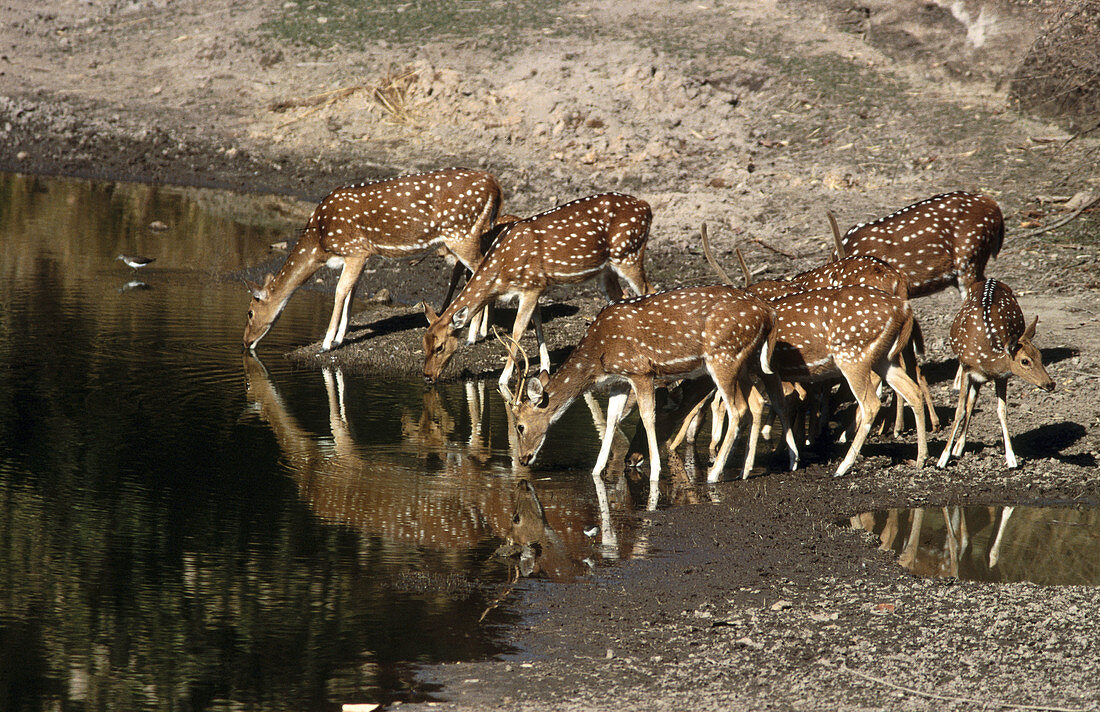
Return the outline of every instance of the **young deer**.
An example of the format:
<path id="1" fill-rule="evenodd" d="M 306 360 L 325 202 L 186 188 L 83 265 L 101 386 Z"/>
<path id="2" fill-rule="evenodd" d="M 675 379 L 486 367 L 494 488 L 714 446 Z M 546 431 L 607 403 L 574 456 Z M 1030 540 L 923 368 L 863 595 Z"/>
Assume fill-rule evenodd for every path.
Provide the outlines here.
<path id="1" fill-rule="evenodd" d="M 457 298 L 439 315 L 426 304 L 425 313 L 430 325 L 423 340 L 425 358 L 424 377 L 430 382 L 438 378 L 459 344 L 454 332 L 467 324 L 471 315 L 499 296 L 518 296 L 519 300 L 507 362 L 499 380 L 506 387 L 515 364 L 515 347 L 533 316 L 540 352 L 540 369 L 549 370 L 549 353 L 543 338 L 541 317 L 537 309 L 539 296 L 551 285 L 580 283 L 599 275 L 609 301 L 619 299 L 623 293 L 615 275 L 622 277 L 637 295 L 648 293 L 650 289 L 644 271 L 644 254 L 652 213 L 647 202 L 625 194 L 607 193 L 582 198 L 529 218 L 508 224 Z"/>
<path id="2" fill-rule="evenodd" d="M 323 352 L 340 345 L 345 337 L 353 291 L 368 258 L 376 254 L 386 257 L 406 257 L 431 250 L 438 245 L 456 260 L 451 285 L 452 292 L 463 269 L 473 270 L 481 263 L 481 236 L 494 224 L 501 202 L 501 189 L 495 178 L 486 172 L 456 168 L 351 185 L 334 190 L 318 204 L 282 268 L 275 275 L 267 274 L 262 284 L 247 283 L 252 295 L 243 342 L 250 350 L 267 334 L 295 290 L 323 265 L 343 268 L 335 293 L 334 308 L 322 347 Z"/>
<path id="3" fill-rule="evenodd" d="M 909 404 L 916 416 L 918 444 L 916 466 L 921 467 L 927 455 L 924 413 L 920 389 L 906 373 L 900 361 L 900 354 L 910 340 L 914 322 L 911 308 L 906 301 L 877 289 L 859 286 L 825 288 L 794 294 L 769 302 L 778 314 L 776 347 L 771 360 L 772 371 L 783 381 L 811 383 L 841 375 L 847 382 L 859 405 L 856 432 L 846 455 L 834 476 L 844 475 L 854 462 L 881 406 L 877 390 L 882 379 Z M 754 413 L 753 428 L 759 427 L 760 418 Z"/>
<path id="4" fill-rule="evenodd" d="M 959 191 L 928 198 L 872 222 L 857 225 L 849 229 L 841 239 L 844 254 L 849 256 L 868 255 L 880 258 L 895 267 L 909 278 L 909 297 L 919 297 L 935 293 L 951 285 L 956 286 L 964 299 L 973 284 L 984 279 L 984 270 L 989 258 L 997 256 L 1002 245 L 1004 234 L 1004 224 L 1000 207 L 990 197 Z"/>
<path id="5" fill-rule="evenodd" d="M 545 371 L 527 381 L 526 400 L 521 401 L 515 414 L 520 463 L 532 463 L 543 444 L 549 427 L 575 398 L 597 384 L 610 381 L 612 385 L 603 440 L 592 476 L 599 477 L 607 461 L 615 430 L 631 389 L 635 392 L 642 422 L 647 432 L 650 464 L 649 508 L 656 507 L 661 464 L 655 427 L 655 382 L 683 378 L 698 372 L 708 373 L 722 396 L 732 398 L 745 368 L 762 379 L 773 397 L 779 395 L 779 384 L 767 366 L 773 342 L 774 312 L 763 301 L 728 285 L 678 289 L 626 300 L 604 307 L 560 369 L 551 378 Z M 728 435 L 708 473 L 708 481 L 717 481 L 734 441 Z M 797 457 L 797 447 L 788 432 L 793 464 Z M 785 426 L 785 413 L 779 407 L 780 417 Z"/>
<path id="6" fill-rule="evenodd" d="M 1014 468 L 1019 465 L 1012 447 L 1007 424 L 1007 380 L 1013 373 L 1048 392 L 1053 391 L 1056 385 L 1044 368 L 1040 352 L 1032 344 L 1038 317 L 1028 326 L 1011 289 L 997 280 L 989 279 L 976 285 L 953 321 L 950 333 L 950 343 L 959 360 L 962 377 L 958 404 L 948 442 L 937 463 L 939 467 L 945 467 L 951 456 L 962 456 L 971 415 L 981 385 L 988 380 L 994 380 L 998 402 L 997 410 L 1004 441 L 1007 467 Z M 962 427 L 957 443 L 955 437 L 961 422 Z"/>

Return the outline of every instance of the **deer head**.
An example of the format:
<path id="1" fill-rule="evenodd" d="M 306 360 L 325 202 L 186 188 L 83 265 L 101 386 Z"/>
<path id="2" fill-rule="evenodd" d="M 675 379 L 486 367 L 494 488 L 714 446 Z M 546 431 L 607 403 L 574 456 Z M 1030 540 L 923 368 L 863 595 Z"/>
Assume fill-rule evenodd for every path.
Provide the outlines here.
<path id="1" fill-rule="evenodd" d="M 545 440 L 547 430 L 555 418 L 557 409 L 550 407 L 550 399 L 548 389 L 550 378 L 548 372 L 542 371 L 537 375 L 528 379 L 520 401 L 515 408 L 515 427 L 518 437 L 518 457 L 521 464 L 528 465 L 534 461 Z"/>
<path id="2" fill-rule="evenodd" d="M 1048 392 L 1054 391 L 1056 385 L 1045 370 L 1039 350 L 1031 344 L 1031 340 L 1034 336 L 1038 319 L 1037 315 L 1019 339 L 1006 344 L 1004 348 L 1005 354 L 1009 360 L 1009 367 L 1014 374 Z"/>
<path id="3" fill-rule="evenodd" d="M 245 284 L 252 296 L 247 315 L 247 320 L 243 339 L 243 343 L 246 348 L 252 349 L 270 330 L 282 309 L 285 303 L 272 299 L 270 288 L 274 278 L 272 274 L 266 274 L 262 284 L 257 284 L 244 279 Z"/>
<path id="4" fill-rule="evenodd" d="M 456 310 L 448 321 L 440 317 L 429 305 L 425 304 L 425 313 L 430 325 L 423 338 L 423 350 L 426 358 L 423 372 L 425 380 L 430 383 L 437 379 L 457 348 L 458 342 L 455 332 L 465 326 L 469 318 L 469 308 L 464 306 Z"/>

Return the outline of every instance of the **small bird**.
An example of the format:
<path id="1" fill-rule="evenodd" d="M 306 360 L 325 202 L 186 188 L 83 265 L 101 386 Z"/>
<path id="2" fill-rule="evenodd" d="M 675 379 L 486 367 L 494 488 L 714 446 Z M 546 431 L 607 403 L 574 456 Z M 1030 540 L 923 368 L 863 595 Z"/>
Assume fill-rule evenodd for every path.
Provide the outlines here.
<path id="1" fill-rule="evenodd" d="M 121 254 L 116 259 L 123 261 L 127 265 L 136 271 L 138 269 L 146 266 L 155 261 L 155 258 L 149 258 L 138 256 L 132 256 Z"/>

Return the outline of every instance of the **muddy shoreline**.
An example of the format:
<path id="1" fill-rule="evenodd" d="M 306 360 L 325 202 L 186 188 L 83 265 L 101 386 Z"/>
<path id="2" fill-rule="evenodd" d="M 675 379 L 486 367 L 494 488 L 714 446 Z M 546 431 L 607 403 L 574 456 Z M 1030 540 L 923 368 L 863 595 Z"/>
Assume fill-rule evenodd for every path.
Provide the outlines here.
<path id="1" fill-rule="evenodd" d="M 1093 620 L 1100 589 L 1080 586 L 990 585 L 918 577 L 900 569 L 873 537 L 835 524 L 859 512 L 895 507 L 1022 504 L 1100 507 L 1100 401 L 1096 218 L 1090 216 L 1044 237 L 1019 238 L 1028 224 L 1055 220 L 1060 203 L 1040 200 L 1097 187 L 1094 136 L 1073 141 L 1058 126 L 1011 113 L 995 78 L 1012 57 L 967 55 L 980 72 L 965 78 L 942 56 L 961 47 L 967 31 L 930 6 L 935 33 L 910 30 L 920 12 L 890 24 L 874 2 L 875 32 L 852 32 L 845 2 L 796 2 L 723 8 L 688 2 L 648 10 L 645 33 L 633 25 L 631 3 L 582 3 L 561 14 L 627 30 L 530 37 L 526 53 L 500 56 L 476 40 L 443 38 L 414 50 L 399 44 L 311 49 L 272 38 L 265 24 L 276 11 L 260 3 L 184 2 L 91 8 L 64 1 L 49 15 L 18 7 L 0 36 L 8 48 L 0 64 L 0 170 L 219 187 L 317 200 L 335 186 L 356 179 L 452 165 L 487 167 L 505 185 L 507 210 L 523 213 L 598 190 L 624 190 L 652 202 L 655 216 L 649 257 L 652 280 L 662 285 L 711 283 L 695 234 L 706 219 L 723 259 L 741 245 L 769 277 L 817 265 L 827 252 L 824 208 L 834 208 L 848 225 L 943 190 L 968 188 L 996 194 L 1010 225 L 1003 252 L 987 272 L 1014 285 L 1026 314 L 1040 313 L 1038 344 L 1060 389 L 1049 396 L 1016 381 L 1010 387 L 1010 421 L 1022 467 L 1006 470 L 991 395 L 983 394 L 966 457 L 944 470 L 912 468 L 913 434 L 873 439 L 846 478 L 830 477 L 843 445 L 809 453 L 804 469 L 786 473 L 775 459 L 754 478 L 698 489 L 657 513 L 638 512 L 650 556 L 602 567 L 591 577 L 567 586 L 527 580 L 511 593 L 525 624 L 502 633 L 518 653 L 506 659 L 426 667 L 421 674 L 432 709 L 596 710 L 651 709 L 974 709 L 979 701 L 1100 710 L 1100 636 Z M 329 361 L 371 373 L 406 373 L 417 364 L 421 322 L 412 306 L 368 304 L 382 286 L 406 305 L 441 298 L 445 277 L 441 260 L 378 264 L 366 284 L 348 345 L 319 361 L 315 354 L 323 323 L 289 357 L 312 368 Z M 434 103 L 421 104 L 422 126 L 392 126 L 358 107 L 333 104 L 287 116 L 267 109 L 275 98 L 308 96 L 349 84 L 350 67 L 369 78 L 392 62 L 425 67 Z M 944 293 L 913 304 L 929 337 L 928 358 L 941 421 L 952 418 L 954 361 L 944 341 L 958 296 Z M 551 349 L 560 360 L 600 306 L 594 288 L 552 294 Z M 448 376 L 491 376 L 501 355 L 488 344 L 462 351 Z M 918 51 L 890 33 L 905 28 L 924 43 Z M 943 433 L 929 436 L 933 459 L 942 447 Z"/>

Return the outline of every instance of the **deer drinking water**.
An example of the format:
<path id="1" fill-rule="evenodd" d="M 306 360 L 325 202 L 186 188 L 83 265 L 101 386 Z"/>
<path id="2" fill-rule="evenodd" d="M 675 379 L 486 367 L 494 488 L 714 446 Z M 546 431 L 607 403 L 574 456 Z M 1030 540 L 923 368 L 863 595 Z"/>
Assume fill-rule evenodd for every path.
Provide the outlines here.
<path id="1" fill-rule="evenodd" d="M 840 239 L 844 256 L 868 255 L 879 258 L 895 267 L 909 278 L 909 297 L 913 298 L 932 294 L 952 285 L 956 286 L 965 300 L 972 284 L 984 280 L 984 269 L 990 257 L 996 257 L 1003 243 L 1004 227 L 1002 212 L 994 200 L 986 196 L 959 191 L 932 196 L 877 220 L 850 228 Z"/>
<path id="2" fill-rule="evenodd" d="M 593 476 L 598 478 L 606 464 L 615 429 L 624 412 L 628 394 L 633 389 L 648 440 L 650 464 L 649 508 L 656 507 L 661 466 L 655 426 L 655 382 L 682 378 L 698 372 L 708 373 L 722 397 L 732 398 L 734 390 L 743 386 L 744 369 L 763 380 L 774 403 L 779 403 L 779 384 L 768 368 L 775 314 L 765 303 L 741 290 L 726 285 L 679 289 L 629 299 L 604 307 L 560 369 L 551 378 L 546 371 L 527 381 L 526 400 L 521 401 L 515 418 L 521 464 L 532 463 L 544 442 L 548 428 L 578 396 L 599 383 L 612 382 L 612 394 L 608 404 L 606 428 Z M 728 435 L 708 473 L 708 481 L 717 481 L 734 440 Z M 793 465 L 797 458 L 797 446 L 787 430 Z M 785 428 L 785 415 L 780 404 L 777 408 Z"/>
<path id="3" fill-rule="evenodd" d="M 1053 391 L 1056 385 L 1045 370 L 1040 353 L 1032 344 L 1038 317 L 1028 326 L 1010 287 L 996 280 L 990 279 L 976 285 L 953 321 L 950 334 L 950 343 L 959 360 L 962 376 L 958 403 L 948 442 L 937 464 L 944 468 L 952 456 L 962 456 L 971 415 L 981 385 L 990 379 L 994 381 L 998 403 L 997 411 L 1005 446 L 1006 465 L 1011 468 L 1018 467 L 1018 462 L 1013 450 L 1007 424 L 1007 382 L 1012 373 L 1048 392 Z M 955 437 L 962 423 L 957 443 Z"/>
<path id="4" fill-rule="evenodd" d="M 427 381 L 437 380 L 459 344 L 454 332 L 467 324 L 471 315 L 499 296 L 518 296 L 519 300 L 507 362 L 498 382 L 506 387 L 515 364 L 515 347 L 533 316 L 540 349 L 540 365 L 543 370 L 549 370 L 549 354 L 542 335 L 541 318 L 537 309 L 539 296 L 552 284 L 576 284 L 598 276 L 610 302 L 623 296 L 616 275 L 625 279 L 630 289 L 639 295 L 650 292 L 644 269 L 644 254 L 652 213 L 647 202 L 625 194 L 605 193 L 578 199 L 532 217 L 508 224 L 457 298 L 439 315 L 426 305 L 425 312 L 430 324 L 423 340 L 425 358 L 424 375 Z"/>
<path id="5" fill-rule="evenodd" d="M 322 266 L 343 267 L 335 293 L 333 313 L 321 347 L 324 352 L 340 345 L 345 337 L 353 291 L 368 258 L 376 254 L 386 257 L 408 257 L 439 247 L 456 259 L 451 285 L 452 292 L 463 269 L 474 270 L 481 263 L 481 236 L 494 224 L 501 202 L 501 187 L 487 172 L 455 168 L 345 186 L 330 193 L 314 211 L 285 263 L 275 275 L 267 274 L 262 284 L 247 283 L 252 295 L 243 342 L 250 349 L 267 334 L 293 293 Z"/>

